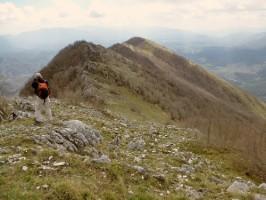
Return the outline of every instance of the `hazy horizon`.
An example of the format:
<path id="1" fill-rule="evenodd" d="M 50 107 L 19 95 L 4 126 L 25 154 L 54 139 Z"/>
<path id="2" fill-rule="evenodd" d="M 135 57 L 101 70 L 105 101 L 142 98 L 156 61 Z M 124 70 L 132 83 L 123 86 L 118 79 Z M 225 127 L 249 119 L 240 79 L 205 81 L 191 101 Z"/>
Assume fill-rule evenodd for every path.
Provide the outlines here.
<path id="1" fill-rule="evenodd" d="M 260 32 L 266 30 L 266 2 L 262 0 L 247 0 L 243 1 L 237 0 L 226 0 L 222 1 L 204 0 L 190 0 L 185 2 L 180 0 L 156 0 L 152 1 L 148 0 L 120 0 L 116 1 L 108 0 L 49 0 L 45 1 L 23 0 L 0 0 L 0 35 L 11 35 L 30 31 L 55 28 L 70 28 L 93 27 L 120 29 L 127 31 L 138 29 L 146 29 L 156 27 L 185 31 L 210 35 L 223 35 L 241 32 Z"/>

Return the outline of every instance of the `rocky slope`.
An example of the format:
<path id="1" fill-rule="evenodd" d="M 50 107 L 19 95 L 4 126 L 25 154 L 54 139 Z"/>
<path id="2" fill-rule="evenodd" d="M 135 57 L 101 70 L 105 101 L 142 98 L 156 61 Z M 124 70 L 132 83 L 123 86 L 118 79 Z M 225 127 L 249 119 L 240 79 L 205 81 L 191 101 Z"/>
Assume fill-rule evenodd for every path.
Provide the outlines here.
<path id="1" fill-rule="evenodd" d="M 210 74 L 200 67 L 177 55 L 165 48 L 148 40 L 140 38 L 133 38 L 126 42 L 114 45 L 109 49 L 83 41 L 77 42 L 61 50 L 55 57 L 41 72 L 50 82 L 53 96 L 60 98 L 70 99 L 74 102 L 87 101 L 118 111 L 129 110 L 133 112 L 138 112 L 142 109 L 148 109 L 145 104 L 141 107 L 136 106 L 134 102 L 140 98 L 157 106 L 158 110 L 163 109 L 165 115 L 170 114 L 172 119 L 184 126 L 198 128 L 202 133 L 201 138 L 206 144 L 224 148 L 236 149 L 242 152 L 247 159 L 246 163 L 250 163 L 253 169 L 265 176 L 266 139 L 265 132 L 265 119 L 266 108 L 264 103 Z M 25 96 L 30 95 L 30 80 L 20 93 Z M 157 114 L 153 112 L 159 118 Z"/>
<path id="2" fill-rule="evenodd" d="M 34 125 L 32 97 L 26 99 L 17 99 L 10 101 L 10 105 L 19 117 L 15 120 L 6 121 L 0 125 L 0 199 L 69 199 L 73 200 L 90 199 L 177 199 L 189 200 L 200 199 L 209 200 L 218 199 L 222 200 L 241 199 L 249 199 L 264 200 L 266 196 L 265 184 L 258 180 L 253 180 L 249 178 L 246 169 L 235 165 L 231 162 L 231 153 L 198 146 L 195 140 L 199 130 L 176 126 L 172 120 L 165 124 L 160 123 L 157 118 L 150 117 L 149 120 L 130 120 L 125 116 L 106 109 L 99 109 L 83 103 L 75 105 L 53 99 L 52 104 L 54 119 L 52 123 L 45 123 L 38 126 Z M 147 111 L 141 109 L 141 113 L 135 113 L 133 118 L 140 114 L 145 116 Z M 152 106 L 158 113 L 163 115 L 163 112 Z"/>

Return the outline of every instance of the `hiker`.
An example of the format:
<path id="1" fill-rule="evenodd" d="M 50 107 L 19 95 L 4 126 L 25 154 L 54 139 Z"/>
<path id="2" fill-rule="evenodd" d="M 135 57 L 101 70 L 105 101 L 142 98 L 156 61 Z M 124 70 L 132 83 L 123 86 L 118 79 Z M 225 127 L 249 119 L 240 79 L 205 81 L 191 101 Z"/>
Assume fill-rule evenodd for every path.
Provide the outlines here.
<path id="1" fill-rule="evenodd" d="M 49 99 L 50 91 L 48 81 L 43 79 L 42 75 L 40 73 L 36 73 L 34 76 L 34 79 L 32 83 L 32 86 L 36 95 L 35 108 L 35 120 L 38 124 L 39 123 L 46 121 L 46 120 L 43 115 L 43 113 L 45 114 L 48 120 L 52 120 L 52 115 L 50 105 L 50 97 Z"/>

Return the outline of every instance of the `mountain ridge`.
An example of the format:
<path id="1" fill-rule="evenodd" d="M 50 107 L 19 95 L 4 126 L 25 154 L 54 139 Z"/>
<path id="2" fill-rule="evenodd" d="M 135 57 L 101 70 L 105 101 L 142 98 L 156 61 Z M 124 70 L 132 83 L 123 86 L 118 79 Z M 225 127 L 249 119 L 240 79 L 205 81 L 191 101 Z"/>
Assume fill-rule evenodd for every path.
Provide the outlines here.
<path id="1" fill-rule="evenodd" d="M 107 49 L 102 46 L 80 41 L 68 46 L 59 52 L 55 57 L 41 72 L 50 82 L 54 96 L 61 98 L 75 98 L 98 103 L 101 102 L 106 105 L 111 105 L 110 101 L 115 102 L 119 99 L 124 99 L 124 94 L 115 91 L 117 87 L 122 87 L 126 89 L 131 93 L 139 96 L 150 103 L 160 106 L 166 112 L 170 113 L 172 119 L 179 123 L 186 124 L 192 127 L 198 128 L 202 133 L 202 137 L 205 142 L 210 145 L 242 151 L 245 156 L 254 166 L 264 170 L 265 144 L 265 135 L 263 132 L 265 129 L 265 119 L 266 109 L 264 104 L 255 98 L 245 93 L 239 89 L 209 73 L 199 66 L 190 62 L 183 57 L 177 55 L 161 46 L 142 38 L 135 37 L 122 44 L 116 44 Z M 29 81 L 21 92 L 21 95 L 29 95 Z"/>

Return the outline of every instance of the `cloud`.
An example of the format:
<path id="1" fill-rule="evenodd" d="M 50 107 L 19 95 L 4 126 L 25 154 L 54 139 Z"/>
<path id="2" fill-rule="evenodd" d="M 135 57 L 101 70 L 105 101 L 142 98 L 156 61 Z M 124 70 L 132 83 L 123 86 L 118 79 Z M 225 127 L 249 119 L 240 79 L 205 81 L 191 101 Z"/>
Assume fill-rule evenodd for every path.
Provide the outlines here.
<path id="1" fill-rule="evenodd" d="M 39 6 L 32 1 L 32 4 L 20 6 L 10 2 L 0 3 L 0 26 L 1 24 L 0 34 L 13 33 L 42 28 L 57 27 L 92 26 L 103 26 L 136 27 L 155 26 L 182 29 L 194 31 L 214 31 L 235 30 L 260 29 L 266 27 L 266 0 L 225 0 L 221 1 L 217 0 L 123 0 L 92 0 L 88 1 L 80 0 L 51 0 L 44 6 Z"/>
<path id="2" fill-rule="evenodd" d="M 92 10 L 91 12 L 90 10 L 89 16 L 93 18 L 99 18 L 104 17 L 104 15 L 94 10 Z"/>

